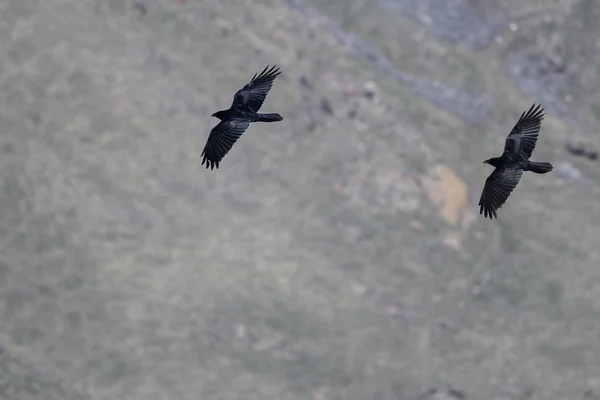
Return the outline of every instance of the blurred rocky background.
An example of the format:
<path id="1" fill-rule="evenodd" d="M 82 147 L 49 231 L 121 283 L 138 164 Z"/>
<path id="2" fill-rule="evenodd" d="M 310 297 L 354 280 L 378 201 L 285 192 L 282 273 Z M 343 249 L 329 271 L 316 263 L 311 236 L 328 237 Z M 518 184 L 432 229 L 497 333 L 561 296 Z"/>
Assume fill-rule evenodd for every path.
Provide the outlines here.
<path id="1" fill-rule="evenodd" d="M 0 9 L 0 399 L 249 400 L 596 399 L 600 396 L 600 167 L 596 152 L 600 147 L 600 2 L 593 0 L 223 0 L 3 0 Z M 481 161 L 501 153 L 506 136 L 518 118 L 534 102 L 541 102 L 548 111 L 533 159 L 554 163 L 553 174 L 525 176 L 494 222 L 480 217 L 476 203 L 490 168 Z M 286 118 L 278 124 L 254 124 L 226 156 L 219 170 L 206 171 L 199 156 L 215 119 L 209 115 L 229 106 L 234 92 L 269 63 L 283 68 L 264 106 L 265 112 L 278 112 Z"/>

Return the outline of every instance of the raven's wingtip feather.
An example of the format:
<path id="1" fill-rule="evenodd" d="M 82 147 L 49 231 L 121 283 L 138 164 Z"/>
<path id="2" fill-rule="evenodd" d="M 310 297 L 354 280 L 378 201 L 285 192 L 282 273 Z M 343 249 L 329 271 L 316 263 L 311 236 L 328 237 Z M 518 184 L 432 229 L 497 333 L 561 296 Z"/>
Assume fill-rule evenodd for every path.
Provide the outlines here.
<path id="1" fill-rule="evenodd" d="M 483 215 L 485 219 L 490 218 L 488 219 L 493 220 L 495 217 L 497 220 L 497 215 L 496 211 L 488 209 L 489 208 L 484 207 L 484 205 L 480 203 L 480 215 Z"/>
<path id="2" fill-rule="evenodd" d="M 543 119 L 546 114 L 545 111 L 544 107 L 542 107 L 542 105 L 537 103 L 533 103 L 533 104 L 528 111 L 523 113 L 521 119 L 527 119 L 531 118 L 531 119 L 535 118 L 541 120 Z"/>

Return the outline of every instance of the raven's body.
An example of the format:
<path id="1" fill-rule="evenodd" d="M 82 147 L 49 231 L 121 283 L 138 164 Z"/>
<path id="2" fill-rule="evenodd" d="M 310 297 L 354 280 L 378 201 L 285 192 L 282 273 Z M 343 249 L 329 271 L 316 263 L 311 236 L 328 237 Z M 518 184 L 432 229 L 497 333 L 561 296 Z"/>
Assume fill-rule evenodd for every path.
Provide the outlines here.
<path id="1" fill-rule="evenodd" d="M 501 208 L 519 181 L 524 171 L 530 171 L 540 175 L 552 171 L 553 167 L 549 162 L 534 162 L 529 160 L 535 147 L 541 126 L 541 122 L 544 116 L 544 109 L 534 104 L 527 112 L 522 114 L 519 120 L 506 139 L 503 154 L 499 157 L 491 158 L 483 162 L 497 167 L 487 179 L 479 203 L 481 214 L 492 219 L 497 217 L 497 210 Z"/>
<path id="2" fill-rule="evenodd" d="M 275 65 L 270 70 L 268 65 L 257 77 L 256 73 L 251 81 L 236 93 L 229 109 L 216 112 L 211 116 L 218 118 L 220 122 L 211 131 L 202 154 L 203 158 L 202 165 L 206 164 L 206 168 L 218 169 L 220 161 L 229 151 L 242 134 L 246 131 L 250 123 L 259 122 L 276 122 L 284 119 L 277 113 L 262 114 L 258 112 L 273 84 L 274 79 L 281 73 Z"/>
<path id="3" fill-rule="evenodd" d="M 546 170 L 549 163 L 543 162 L 536 162 L 525 160 L 518 156 L 513 153 L 505 153 L 501 156 L 492 158 L 484 161 L 484 163 L 489 164 L 497 168 L 504 169 L 502 168 L 512 167 L 520 169 L 524 171 L 531 171 L 535 173 L 542 174 L 550 171 L 551 170 Z"/>
<path id="4" fill-rule="evenodd" d="M 275 113 L 266 114 L 241 112 L 228 109 L 214 113 L 212 116 L 217 118 L 222 121 L 230 120 L 234 120 L 234 119 L 253 122 L 275 122 L 283 120 L 283 119 L 279 114 Z"/>

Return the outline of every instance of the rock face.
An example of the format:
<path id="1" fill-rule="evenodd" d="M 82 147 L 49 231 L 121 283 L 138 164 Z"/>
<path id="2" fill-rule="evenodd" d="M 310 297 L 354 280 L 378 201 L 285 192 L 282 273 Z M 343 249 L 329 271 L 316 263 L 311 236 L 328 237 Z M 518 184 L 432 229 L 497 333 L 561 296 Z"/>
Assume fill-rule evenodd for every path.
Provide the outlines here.
<path id="1" fill-rule="evenodd" d="M 413 399 L 424 393 L 439 398 L 508 399 L 576 399 L 597 394 L 600 374 L 599 258 L 600 216 L 598 163 L 572 153 L 564 146 L 568 140 L 599 149 L 598 4 L 593 1 L 366 1 L 284 0 L 244 3 L 237 0 L 174 1 L 6 0 L 1 7 L 0 122 L 0 400 L 201 399 Z M 504 140 L 520 114 L 535 101 L 549 110 L 533 158 L 555 163 L 556 174 L 524 177 L 495 222 L 479 218 L 476 200 L 490 171 L 482 160 L 500 154 Z M 278 124 L 254 124 L 235 145 L 216 172 L 200 166 L 202 146 L 216 121 L 210 114 L 229 105 L 234 92 L 267 64 L 277 63 L 283 69 L 263 107 L 286 118 Z M 453 391 L 426 391 L 433 387 L 453 387 Z"/>

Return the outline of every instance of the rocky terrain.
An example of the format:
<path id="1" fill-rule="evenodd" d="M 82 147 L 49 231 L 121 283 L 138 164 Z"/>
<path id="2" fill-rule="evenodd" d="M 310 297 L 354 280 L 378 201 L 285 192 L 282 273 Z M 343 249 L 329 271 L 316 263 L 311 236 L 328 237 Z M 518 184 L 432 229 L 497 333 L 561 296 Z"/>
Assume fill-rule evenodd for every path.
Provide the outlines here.
<path id="1" fill-rule="evenodd" d="M 0 122 L 0 399 L 254 400 L 595 399 L 600 397 L 600 160 L 588 155 L 600 149 L 600 23 L 600 4 L 592 0 L 351 0 L 268 0 L 245 3 L 235 0 L 141 0 L 135 1 L 65 0 L 5 0 L 0 6 Z M 481 161 L 501 153 L 504 139 L 518 118 L 533 102 L 541 102 L 548 111 L 533 159 L 554 163 L 554 173 L 524 177 L 494 222 L 480 217 L 476 203 L 490 168 Z M 211 113 L 229 106 L 234 92 L 269 63 L 283 68 L 264 106 L 265 112 L 278 112 L 286 119 L 276 124 L 254 124 L 213 172 L 200 165 L 200 152 L 215 121 Z"/>

